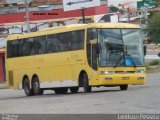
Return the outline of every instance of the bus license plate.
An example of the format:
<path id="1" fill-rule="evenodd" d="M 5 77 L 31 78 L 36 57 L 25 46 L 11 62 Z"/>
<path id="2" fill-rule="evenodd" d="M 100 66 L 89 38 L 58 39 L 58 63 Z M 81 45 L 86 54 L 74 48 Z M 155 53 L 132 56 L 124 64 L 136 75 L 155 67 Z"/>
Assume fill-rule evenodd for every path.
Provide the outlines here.
<path id="1" fill-rule="evenodd" d="M 129 77 L 122 77 L 122 80 L 129 80 Z"/>

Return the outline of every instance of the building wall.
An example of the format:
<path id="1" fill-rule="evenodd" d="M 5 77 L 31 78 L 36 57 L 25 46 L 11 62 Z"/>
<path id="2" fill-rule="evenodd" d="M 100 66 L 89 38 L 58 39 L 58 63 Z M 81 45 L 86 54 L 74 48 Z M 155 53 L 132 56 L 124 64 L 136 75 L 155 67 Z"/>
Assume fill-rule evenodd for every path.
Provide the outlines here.
<path id="1" fill-rule="evenodd" d="M 0 14 L 4 14 L 15 13 L 25 12 L 26 11 L 24 1 L 26 0 L 0 0 Z M 29 4 L 29 11 L 40 11 L 38 7 L 38 6 L 49 5 L 50 5 L 50 10 L 53 9 L 62 9 L 63 7 L 63 0 L 27 0 L 27 1 Z M 108 3 L 106 3 L 107 1 L 105 0 L 101 0 L 101 5 L 106 4 Z"/>
<path id="2" fill-rule="evenodd" d="M 64 12 L 63 9 L 56 9 L 58 10 L 44 11 L 39 12 L 37 11 L 33 11 L 29 12 L 30 17 L 30 21 L 46 20 L 51 19 L 70 18 L 68 17 L 80 17 L 82 15 L 81 10 L 76 10 Z M 25 13 L 19 13 L 15 14 L 6 14 L 0 15 L 0 23 L 8 23 L 21 22 L 25 22 Z M 85 16 L 89 16 L 102 14 L 106 14 L 107 12 L 108 7 L 106 5 L 102 5 L 102 6 L 87 8 L 85 10 Z M 56 15 L 48 15 L 48 13 L 56 13 Z M 41 13 L 44 15 L 39 15 L 39 13 Z"/>
<path id="3" fill-rule="evenodd" d="M 143 1 L 141 0 L 106 0 L 108 1 L 108 5 L 111 6 L 111 5 L 116 6 L 117 6 L 122 3 L 128 2 L 132 2 Z"/>
<path id="4" fill-rule="evenodd" d="M 9 4 L 13 3 L 24 4 L 24 1 L 26 0 L 4 0 Z M 32 2 L 32 0 L 27 0 L 27 2 Z"/>

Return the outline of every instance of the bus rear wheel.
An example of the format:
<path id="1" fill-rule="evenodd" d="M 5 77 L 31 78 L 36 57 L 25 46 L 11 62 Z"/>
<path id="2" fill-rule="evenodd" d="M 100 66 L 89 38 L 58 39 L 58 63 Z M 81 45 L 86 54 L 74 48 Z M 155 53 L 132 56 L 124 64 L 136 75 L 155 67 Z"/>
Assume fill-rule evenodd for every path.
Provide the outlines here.
<path id="1" fill-rule="evenodd" d="M 79 87 L 71 87 L 70 89 L 71 93 L 77 93 L 79 89 Z"/>
<path id="2" fill-rule="evenodd" d="M 91 92 L 92 87 L 90 85 L 89 87 L 88 78 L 86 74 L 83 74 L 82 79 L 82 86 L 84 90 L 84 92 Z"/>
<path id="3" fill-rule="evenodd" d="M 123 90 L 127 90 L 128 89 L 128 85 L 120 85 L 120 89 Z"/>
<path id="4" fill-rule="evenodd" d="M 28 77 L 24 78 L 23 85 L 24 91 L 26 95 L 26 96 L 30 96 L 33 95 L 33 91 L 30 87 L 30 83 L 28 78 L 26 78 Z"/>
<path id="5" fill-rule="evenodd" d="M 68 88 L 56 88 L 54 89 L 55 93 L 56 94 L 67 94 L 68 90 Z"/>
<path id="6" fill-rule="evenodd" d="M 37 77 L 33 79 L 32 84 L 33 91 L 34 95 L 42 95 L 44 91 L 44 90 L 40 88 L 40 86 L 38 78 Z"/>

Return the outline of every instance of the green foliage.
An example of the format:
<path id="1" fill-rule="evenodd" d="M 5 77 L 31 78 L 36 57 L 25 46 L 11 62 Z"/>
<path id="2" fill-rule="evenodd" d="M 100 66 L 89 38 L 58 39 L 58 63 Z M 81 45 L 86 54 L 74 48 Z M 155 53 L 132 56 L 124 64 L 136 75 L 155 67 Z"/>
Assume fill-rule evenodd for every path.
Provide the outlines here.
<path id="1" fill-rule="evenodd" d="M 142 1 L 148 2 L 152 2 L 153 1 L 155 5 L 155 7 L 158 7 L 160 4 L 160 0 L 144 0 Z"/>
<path id="2" fill-rule="evenodd" d="M 160 13 L 155 13 L 152 17 L 148 19 L 148 27 L 146 31 L 150 34 L 149 35 L 151 42 L 156 44 L 160 43 Z"/>
<path id="3" fill-rule="evenodd" d="M 150 67 L 149 64 L 146 65 L 146 70 L 148 71 L 152 69 Z"/>
<path id="4" fill-rule="evenodd" d="M 116 12 L 120 10 L 118 8 L 114 6 L 110 6 L 110 10 L 112 10 L 114 12 Z"/>
<path id="5" fill-rule="evenodd" d="M 160 61 L 158 60 L 154 60 L 149 63 L 150 66 L 159 65 L 160 63 Z"/>
<path id="6" fill-rule="evenodd" d="M 156 7 L 158 7 L 160 4 L 160 0 L 154 0 L 155 2 Z"/>
<path id="7" fill-rule="evenodd" d="M 147 74 L 148 73 L 160 72 L 160 61 L 158 60 L 154 60 L 150 62 L 145 65 L 146 67 Z"/>

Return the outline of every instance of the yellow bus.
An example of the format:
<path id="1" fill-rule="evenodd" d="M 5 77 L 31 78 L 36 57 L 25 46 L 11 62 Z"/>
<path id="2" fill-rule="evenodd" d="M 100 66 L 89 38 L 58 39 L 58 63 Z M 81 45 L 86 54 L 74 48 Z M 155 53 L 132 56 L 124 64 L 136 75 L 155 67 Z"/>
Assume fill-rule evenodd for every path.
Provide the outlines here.
<path id="1" fill-rule="evenodd" d="M 24 89 L 25 94 L 28 96 L 33 95 L 39 95 L 43 94 L 43 91 L 49 89 L 54 90 L 56 94 L 62 94 L 67 93 L 69 88 L 71 93 L 75 93 L 79 91 L 79 87 L 83 87 L 85 92 L 91 92 L 91 88 L 94 87 L 106 86 L 107 87 L 120 86 L 120 90 L 127 90 L 128 85 L 143 85 L 146 79 L 144 63 L 144 57 L 145 51 L 141 37 L 140 29 L 138 25 L 129 24 L 123 23 L 93 23 L 89 24 L 77 24 L 65 26 L 50 28 L 43 30 L 31 33 L 21 34 L 14 34 L 8 36 L 6 53 L 6 73 L 7 83 L 9 87 L 17 89 Z"/>

